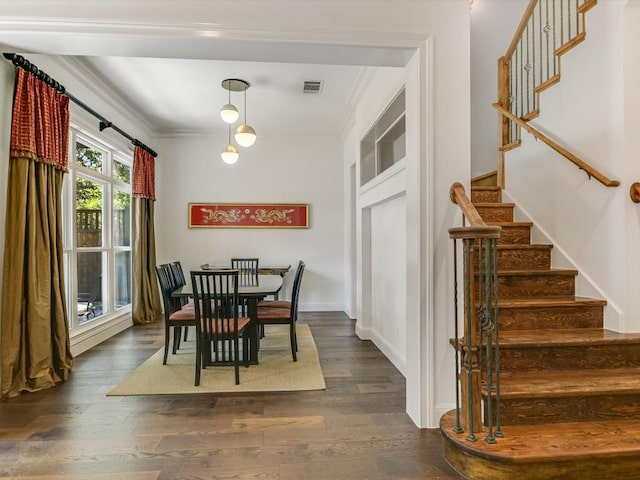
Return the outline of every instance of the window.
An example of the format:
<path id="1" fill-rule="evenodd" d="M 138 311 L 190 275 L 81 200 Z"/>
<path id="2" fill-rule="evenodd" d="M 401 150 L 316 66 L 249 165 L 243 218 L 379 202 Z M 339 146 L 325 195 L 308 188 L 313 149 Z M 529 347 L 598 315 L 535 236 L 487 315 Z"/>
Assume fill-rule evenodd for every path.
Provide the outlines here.
<path id="1" fill-rule="evenodd" d="M 98 139 L 73 127 L 71 133 L 69 163 L 69 173 L 65 177 L 63 190 L 64 202 L 63 223 L 64 259 L 67 299 L 71 331 L 88 328 L 130 310 L 131 304 L 131 156 L 105 144 Z"/>

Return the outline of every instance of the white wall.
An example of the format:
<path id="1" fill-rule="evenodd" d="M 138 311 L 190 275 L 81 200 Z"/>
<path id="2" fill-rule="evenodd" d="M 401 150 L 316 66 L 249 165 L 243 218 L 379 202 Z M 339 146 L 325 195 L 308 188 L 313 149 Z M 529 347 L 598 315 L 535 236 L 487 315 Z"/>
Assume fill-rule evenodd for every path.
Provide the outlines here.
<path id="1" fill-rule="evenodd" d="M 580 271 L 577 281 L 577 290 L 580 295 L 603 297 L 608 300 L 605 323 L 608 327 L 618 330 L 638 329 L 640 321 L 622 317 L 625 300 L 625 272 L 632 267 L 625 255 L 625 230 L 633 226 L 625 222 L 625 210 L 629 214 L 628 180 L 625 176 L 624 145 L 624 115 L 625 109 L 623 71 L 623 1 L 598 2 L 587 14 L 586 23 L 587 39 L 561 58 L 561 82 L 540 94 L 540 116 L 530 123 L 612 179 L 621 180 L 621 187 L 608 189 L 595 180 L 589 180 L 585 173 L 542 143 L 534 141 L 526 132 L 522 134 L 523 145 L 506 155 L 506 192 L 536 224 L 541 231 L 539 237 L 554 243 L 553 266 L 577 267 Z M 629 43 L 630 47 L 637 53 L 637 44 Z M 624 321 L 638 323 L 634 327 Z"/>
<path id="2" fill-rule="evenodd" d="M 372 333 L 376 336 L 375 341 L 401 371 L 406 372 L 407 331 L 406 300 L 406 246 L 407 242 L 406 207 L 406 198 L 403 194 L 370 207 L 371 231 L 371 280 L 372 288 L 371 303 Z"/>
<path id="3" fill-rule="evenodd" d="M 624 165 L 623 182 L 621 188 L 623 194 L 629 190 L 630 185 L 636 182 L 640 182 L 640 136 L 638 132 L 638 112 L 640 112 L 640 40 L 640 1 L 628 1 L 624 11 L 624 50 L 623 54 L 624 72 L 623 90 L 624 96 Z M 624 240 L 625 263 L 624 286 L 624 294 L 625 330 L 632 331 L 640 331 L 640 296 L 638 292 L 640 284 L 640 204 L 625 200 L 624 208 L 626 233 Z"/>
<path id="4" fill-rule="evenodd" d="M 497 69 L 498 59 L 504 55 L 524 12 L 529 0 L 479 0 L 474 3 L 471 12 L 471 173 L 473 177 L 496 170 L 498 160 L 499 114 L 491 105 L 497 101 Z"/>
<path id="5" fill-rule="evenodd" d="M 407 281 L 399 275 L 406 276 L 406 244 L 407 240 L 405 192 L 407 187 L 405 173 L 407 161 L 417 162 L 418 153 L 415 148 L 409 150 L 406 157 L 363 186 L 360 186 L 360 166 L 359 161 L 360 141 L 366 134 L 407 82 L 406 69 L 386 68 L 376 70 L 361 93 L 360 99 L 354 114 L 354 121 L 348 140 L 353 143 L 345 152 L 350 157 L 345 157 L 345 171 L 350 171 L 352 162 L 356 164 L 356 175 L 355 184 L 348 187 L 355 188 L 356 208 L 356 284 L 358 289 L 356 293 L 356 332 L 362 339 L 371 339 L 402 373 L 406 375 L 406 340 L 398 338 L 397 331 L 406 332 L 407 326 L 406 309 L 407 301 L 406 288 L 401 294 L 395 289 L 389 292 L 389 283 L 404 287 Z M 405 128 L 417 130 L 417 124 L 409 123 Z M 344 196 L 353 196 L 353 190 L 349 190 Z M 392 221 L 390 225 L 384 225 L 384 221 Z M 399 261 L 399 266 L 391 264 Z"/>
<path id="6" fill-rule="evenodd" d="M 300 296 L 300 309 L 321 311 L 344 310 L 344 251 L 342 143 L 339 137 L 313 135 L 291 136 L 262 134 L 251 148 L 240 150 L 240 160 L 234 165 L 223 164 L 219 154 L 227 142 L 227 137 L 178 137 L 161 139 L 161 154 L 157 160 L 157 175 L 156 232 L 158 262 L 180 260 L 186 270 L 197 269 L 200 264 L 228 265 L 231 257 L 259 257 L 262 266 L 292 265 L 292 271 L 288 276 L 285 297 L 289 295 L 295 267 L 300 259 L 307 262 Z M 188 228 L 188 206 L 189 202 L 202 203 L 309 203 L 310 225 L 309 229 L 282 229 Z"/>

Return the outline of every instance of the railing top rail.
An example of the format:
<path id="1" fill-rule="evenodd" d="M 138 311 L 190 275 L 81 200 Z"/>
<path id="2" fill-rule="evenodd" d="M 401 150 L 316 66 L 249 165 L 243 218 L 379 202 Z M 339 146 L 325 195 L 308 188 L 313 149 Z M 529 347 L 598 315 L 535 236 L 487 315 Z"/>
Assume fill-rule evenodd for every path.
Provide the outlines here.
<path id="1" fill-rule="evenodd" d="M 552 148 L 557 152 L 569 160 L 585 172 L 590 177 L 594 178 L 607 187 L 616 187 L 620 185 L 619 181 L 610 179 L 593 167 L 533 127 L 527 122 L 519 118 L 497 103 L 492 104 L 501 114 L 510 119 Z"/>
<path id="2" fill-rule="evenodd" d="M 506 58 L 510 58 L 513 54 L 523 33 L 526 28 L 528 22 L 539 0 L 530 0 L 530 1 L 517 28 L 505 55 Z"/>
<path id="3" fill-rule="evenodd" d="M 467 196 L 464 187 L 461 183 L 457 182 L 450 187 L 450 197 L 453 203 L 457 204 L 460 208 L 463 214 L 470 224 L 468 227 L 458 227 L 449 229 L 450 237 L 459 239 L 466 238 L 496 238 L 500 237 L 501 227 L 495 226 L 488 226 L 484 221 L 469 198 Z"/>

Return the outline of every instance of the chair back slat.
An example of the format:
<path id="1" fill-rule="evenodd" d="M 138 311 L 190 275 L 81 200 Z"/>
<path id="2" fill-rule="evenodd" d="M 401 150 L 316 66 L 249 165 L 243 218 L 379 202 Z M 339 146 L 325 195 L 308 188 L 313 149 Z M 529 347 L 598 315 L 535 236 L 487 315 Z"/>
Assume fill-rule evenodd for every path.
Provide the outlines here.
<path id="1" fill-rule="evenodd" d="M 180 261 L 174 261 L 169 264 L 171 272 L 172 273 L 176 288 L 186 285 L 186 279 Z"/>
<path id="2" fill-rule="evenodd" d="M 237 328 L 238 322 L 238 296 L 239 272 L 235 270 L 211 270 L 207 271 L 192 271 L 191 275 L 196 316 L 200 321 L 202 338 L 210 341 L 214 341 L 232 337 Z"/>
<path id="3" fill-rule="evenodd" d="M 170 265 L 166 264 L 156 265 L 156 272 L 161 292 L 163 299 L 163 303 L 166 317 L 167 316 L 180 309 L 182 305 L 179 299 L 171 296 L 172 293 L 177 287 L 174 280 Z"/>
<path id="4" fill-rule="evenodd" d="M 239 283 L 244 286 L 253 285 L 258 285 L 259 262 L 259 258 L 231 258 L 231 268 L 239 271 Z"/>

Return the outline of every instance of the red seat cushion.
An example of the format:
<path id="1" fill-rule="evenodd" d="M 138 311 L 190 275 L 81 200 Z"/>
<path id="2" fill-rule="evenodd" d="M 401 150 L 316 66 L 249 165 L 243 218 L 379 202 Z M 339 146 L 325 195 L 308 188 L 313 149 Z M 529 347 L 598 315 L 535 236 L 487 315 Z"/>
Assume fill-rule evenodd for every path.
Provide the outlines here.
<path id="1" fill-rule="evenodd" d="M 285 300 L 281 301 L 267 300 L 263 300 L 258 302 L 258 307 L 273 308 L 281 308 L 290 309 L 291 307 L 291 302 Z"/>
<path id="2" fill-rule="evenodd" d="M 173 322 L 195 322 L 195 310 L 191 308 L 190 310 L 189 308 L 185 309 L 184 308 L 174 312 L 170 315 L 169 320 Z"/>
<path id="3" fill-rule="evenodd" d="M 218 320 L 218 324 L 217 329 L 218 332 L 229 333 L 233 333 L 234 321 L 226 321 Z M 250 318 L 246 317 L 238 317 L 238 331 L 242 330 L 250 323 Z M 206 330 L 203 325 L 201 325 L 202 331 Z"/>
<path id="4" fill-rule="evenodd" d="M 285 319 L 287 322 L 290 317 L 290 309 L 276 308 L 258 308 L 258 313 L 257 315 L 259 320 Z"/>

